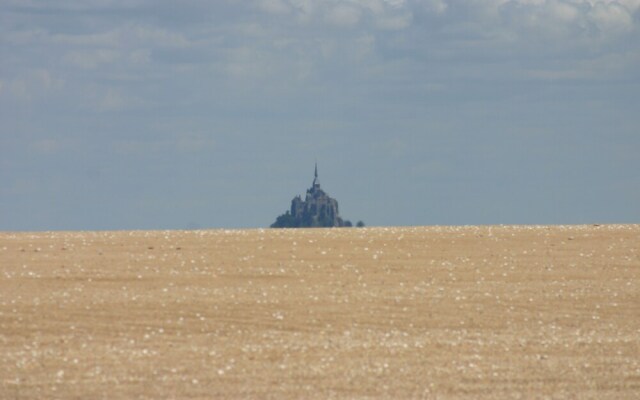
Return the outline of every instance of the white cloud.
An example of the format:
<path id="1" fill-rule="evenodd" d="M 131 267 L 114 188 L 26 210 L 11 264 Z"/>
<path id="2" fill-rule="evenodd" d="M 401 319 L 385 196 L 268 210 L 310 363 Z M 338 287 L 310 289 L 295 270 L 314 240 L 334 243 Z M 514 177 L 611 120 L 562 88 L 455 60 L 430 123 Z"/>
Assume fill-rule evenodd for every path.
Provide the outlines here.
<path id="1" fill-rule="evenodd" d="M 295 13 L 297 21 L 304 23 L 310 22 L 316 10 L 318 2 L 317 0 L 289 0 L 290 3 Z"/>
<path id="2" fill-rule="evenodd" d="M 340 26 L 349 27 L 356 25 L 359 21 L 361 17 L 361 9 L 357 7 L 353 6 L 349 4 L 342 4 L 340 3 L 336 5 L 331 7 L 327 11 L 326 20 L 332 24 Z"/>
<path id="3" fill-rule="evenodd" d="M 147 49 L 137 49 L 130 52 L 128 56 L 129 61 L 132 65 L 136 65 L 149 64 L 151 57 L 151 50 Z"/>
<path id="4" fill-rule="evenodd" d="M 272 15 L 281 15 L 279 16 L 289 15 L 293 16 L 294 20 L 303 23 L 311 22 L 316 11 L 318 5 L 323 5 L 320 1 L 316 0 L 256 0 L 256 4 L 258 9 Z"/>
<path id="5" fill-rule="evenodd" d="M 272 74 L 275 67 L 275 60 L 271 54 L 255 47 L 245 46 L 230 50 L 227 57 L 226 70 L 229 76 L 235 79 L 243 80 L 248 79 L 262 79 Z"/>
<path id="6" fill-rule="evenodd" d="M 215 148 L 216 144 L 215 140 L 209 135 L 198 132 L 190 132 L 175 136 L 172 146 L 181 152 L 192 153 L 205 151 L 209 152 Z"/>
<path id="7" fill-rule="evenodd" d="M 271 14 L 287 15 L 298 21 L 307 22 L 312 20 L 325 22 L 332 25 L 351 27 L 364 21 L 371 21 L 369 28 L 388 30 L 403 30 L 411 27 L 415 13 L 420 10 L 440 20 L 440 24 L 447 26 L 462 24 L 468 25 L 467 32 L 471 29 L 501 31 L 502 37 L 537 34 L 552 40 L 561 37 L 585 35 L 590 32 L 590 27 L 595 27 L 598 38 L 606 40 L 632 31 L 639 22 L 632 16 L 640 7 L 640 0 L 447 0 L 317 0 L 313 2 L 309 0 L 259 0 L 257 4 L 260 9 Z M 364 18 L 367 14 L 372 18 Z"/>
<path id="8" fill-rule="evenodd" d="M 183 34 L 177 32 L 159 28 L 146 26 L 136 26 L 124 28 L 121 34 L 122 35 L 121 42 L 133 40 L 139 45 L 151 45 L 159 47 L 188 48 L 192 45 L 191 41 Z"/>
<path id="9" fill-rule="evenodd" d="M 553 81 L 556 80 L 580 80 L 601 81 L 609 79 L 612 77 L 623 78 L 638 72 L 636 67 L 640 66 L 640 50 L 626 52 L 622 53 L 607 54 L 597 57 L 574 61 L 569 65 L 564 64 L 557 67 L 547 65 L 537 69 L 527 71 L 527 76 L 537 79 Z"/>
<path id="10" fill-rule="evenodd" d="M 410 13 L 403 13 L 405 14 L 391 15 L 385 15 L 381 16 L 376 19 L 376 27 L 386 30 L 401 30 L 407 28 L 411 24 L 412 16 Z"/>
<path id="11" fill-rule="evenodd" d="M 537 78 L 587 76 L 593 70 L 584 60 L 594 61 L 619 52 L 616 41 L 631 43 L 638 37 L 637 19 L 632 16 L 640 8 L 640 0 L 280 0 L 255 0 L 251 2 L 224 2 L 233 9 L 230 19 L 221 18 L 213 25 L 208 18 L 193 24 L 175 22 L 170 14 L 157 16 L 160 21 L 135 19 L 122 20 L 107 16 L 99 18 L 98 28 L 88 31 L 85 23 L 78 29 L 65 29 L 63 33 L 51 32 L 51 25 L 25 24 L 0 36 L 0 43 L 9 43 L 17 51 L 38 49 L 40 57 L 32 64 L 43 66 L 53 75 L 76 81 L 73 68 L 81 68 L 103 96 L 91 100 L 102 110 L 115 110 L 138 105 L 151 91 L 134 98 L 121 88 L 108 86 L 107 81 L 126 81 L 144 86 L 143 82 L 179 75 L 187 83 L 186 72 L 209 71 L 205 81 L 212 85 L 224 85 L 229 77 L 236 86 L 245 79 L 249 85 L 283 80 L 284 86 L 324 79 L 377 79 L 390 85 L 403 75 L 407 81 L 424 79 L 415 71 L 428 71 L 440 74 L 428 81 L 439 85 L 443 76 L 476 78 L 525 75 Z M 37 85 L 24 79 L 5 79 L 1 92 L 5 97 L 8 92 L 24 98 L 33 97 Z M 629 71 L 636 59 L 628 57 L 609 57 L 617 70 Z M 43 92 L 48 84 L 41 77 L 36 79 Z M 87 86 L 87 82 L 71 85 L 76 89 Z M 208 10 L 215 15 L 218 6 L 212 5 Z M 490 59 L 493 67 L 488 69 L 484 63 Z M 393 76 L 380 72 L 394 70 Z M 614 69 L 603 69 L 603 75 Z"/>
<path id="12" fill-rule="evenodd" d="M 128 102 L 125 98 L 120 92 L 115 89 L 108 89 L 106 93 L 99 103 L 100 110 L 105 111 L 110 111 L 122 109 L 128 105 Z"/>
<path id="13" fill-rule="evenodd" d="M 121 29 L 114 29 L 109 31 L 97 33 L 57 34 L 52 35 L 50 41 L 55 44 L 66 46 L 70 46 L 115 47 L 122 43 Z"/>
<path id="14" fill-rule="evenodd" d="M 281 15 L 289 15 L 296 21 L 304 23 L 321 22 L 336 26 L 347 27 L 352 27 L 362 22 L 367 14 L 371 16 L 370 20 L 374 23 L 372 27 L 387 29 L 403 29 L 409 26 L 412 14 L 408 3 L 404 0 L 280 0 L 260 0 L 256 3 L 259 9 L 270 14 Z M 441 11 L 446 7 L 440 2 L 444 0 L 430 0 L 436 10 Z"/>
<path id="15" fill-rule="evenodd" d="M 4 41 L 9 44 L 14 45 L 23 46 L 32 44 L 36 42 L 41 42 L 45 40 L 47 36 L 47 32 L 42 29 L 28 29 L 24 30 L 10 31 L 4 33 Z"/>
<path id="16" fill-rule="evenodd" d="M 372 55 L 375 50 L 375 36 L 368 34 L 369 35 L 364 35 L 355 39 L 355 49 L 354 54 L 356 58 L 361 60 L 368 56 Z"/>
<path id="17" fill-rule="evenodd" d="M 112 87 L 108 87 L 102 97 L 98 99 L 97 107 L 98 111 L 107 112 L 117 111 L 127 109 L 144 107 L 148 102 L 133 95 L 127 93 L 121 89 Z"/>
<path id="18" fill-rule="evenodd" d="M 291 12 L 291 8 L 287 2 L 283 0 L 259 0 L 257 4 L 259 8 L 269 13 L 274 14 L 287 14 Z"/>
<path id="19" fill-rule="evenodd" d="M 75 50 L 71 51 L 64 56 L 64 59 L 70 64 L 85 69 L 93 69 L 105 64 L 109 64 L 115 62 L 121 58 L 121 52 L 110 49 L 86 49 L 82 50 Z"/>
<path id="20" fill-rule="evenodd" d="M 0 94 L 5 94 L 11 96 L 15 99 L 22 101 L 30 102 L 56 92 L 64 88 L 65 82 L 64 80 L 56 76 L 46 69 L 36 68 L 38 69 L 30 69 L 21 73 L 16 77 L 7 80 L 6 91 L 0 91 Z"/>
<path id="21" fill-rule="evenodd" d="M 624 7 L 629 11 L 634 12 L 640 8 L 640 0 L 569 0 L 573 3 L 580 4 L 586 3 L 592 6 L 601 5 L 620 5 Z"/>
<path id="22" fill-rule="evenodd" d="M 151 45 L 161 47 L 167 47 L 182 48 L 189 47 L 192 43 L 186 38 L 184 34 L 151 26 L 135 25 L 130 24 L 113 28 L 104 32 L 94 33 L 56 34 L 52 35 L 50 41 L 55 44 L 70 46 L 105 47 L 111 48 L 116 47 L 123 48 L 145 45 Z M 29 35 L 42 41 L 42 35 L 37 35 L 37 31 Z"/>
<path id="23" fill-rule="evenodd" d="M 611 2 L 607 3 L 598 1 L 588 13 L 588 19 L 594 23 L 600 32 L 610 35 L 616 35 L 628 32 L 633 29 L 633 16 L 628 8 L 618 3 Z"/>
<path id="24" fill-rule="evenodd" d="M 384 0 L 385 3 L 393 7 L 398 7 L 396 8 L 402 7 L 406 5 L 406 0 Z"/>
<path id="25" fill-rule="evenodd" d="M 437 14 L 442 14 L 447 10 L 448 6 L 445 0 L 428 0 L 424 2 L 427 9 Z"/>
<path id="26" fill-rule="evenodd" d="M 518 33 L 519 27 L 523 28 L 530 33 L 537 33 L 553 39 L 572 37 L 586 37 L 594 34 L 590 29 L 591 25 L 596 27 L 595 38 L 602 40 L 613 39 L 622 33 L 627 33 L 633 30 L 634 21 L 633 14 L 640 6 L 640 1 L 636 0 L 617 1 L 611 0 L 497 0 L 492 2 L 490 7 L 498 7 L 502 16 L 503 22 L 511 29 Z"/>

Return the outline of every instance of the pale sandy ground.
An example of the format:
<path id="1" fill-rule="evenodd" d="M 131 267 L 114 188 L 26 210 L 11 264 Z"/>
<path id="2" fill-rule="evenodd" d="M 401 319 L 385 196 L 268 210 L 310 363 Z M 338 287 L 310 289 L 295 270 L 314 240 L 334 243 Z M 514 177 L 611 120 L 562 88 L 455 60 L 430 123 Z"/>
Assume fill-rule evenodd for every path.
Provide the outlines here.
<path id="1" fill-rule="evenodd" d="M 385 398 L 510 398 L 640 399 L 640 225 L 595 226 L 370 228 L 362 229 L 117 232 L 0 233 L 0 399 Z"/>

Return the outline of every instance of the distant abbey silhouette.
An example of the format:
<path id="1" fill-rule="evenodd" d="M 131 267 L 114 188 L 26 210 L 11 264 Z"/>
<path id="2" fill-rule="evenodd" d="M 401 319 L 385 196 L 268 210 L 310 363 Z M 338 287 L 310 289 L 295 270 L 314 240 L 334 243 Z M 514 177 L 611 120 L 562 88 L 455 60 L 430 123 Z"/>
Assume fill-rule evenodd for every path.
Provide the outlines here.
<path id="1" fill-rule="evenodd" d="M 339 215 L 338 202 L 321 189 L 318 177 L 318 168 L 316 162 L 312 186 L 306 192 L 306 196 L 304 200 L 298 195 L 292 200 L 290 210 L 279 216 L 270 228 L 292 228 L 315 227 L 348 227 L 352 226 L 351 222 L 343 220 Z M 359 222 L 360 227 L 365 225 Z"/>

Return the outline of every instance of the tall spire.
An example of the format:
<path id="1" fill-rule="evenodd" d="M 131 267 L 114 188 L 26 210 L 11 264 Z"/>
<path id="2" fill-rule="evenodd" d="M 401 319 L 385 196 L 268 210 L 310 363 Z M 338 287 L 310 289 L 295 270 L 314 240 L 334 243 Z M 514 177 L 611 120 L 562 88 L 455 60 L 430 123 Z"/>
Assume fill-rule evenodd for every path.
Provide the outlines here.
<path id="1" fill-rule="evenodd" d="M 317 160 L 315 164 L 314 178 L 313 182 L 312 187 L 319 187 L 320 185 L 319 180 L 318 182 L 318 177 Z"/>

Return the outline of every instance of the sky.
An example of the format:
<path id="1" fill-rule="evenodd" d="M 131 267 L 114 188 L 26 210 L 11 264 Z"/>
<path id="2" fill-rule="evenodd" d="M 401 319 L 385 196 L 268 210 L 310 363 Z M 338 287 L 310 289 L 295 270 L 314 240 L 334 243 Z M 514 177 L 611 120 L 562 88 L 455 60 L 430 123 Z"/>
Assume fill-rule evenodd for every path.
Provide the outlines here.
<path id="1" fill-rule="evenodd" d="M 81 0 L 0 0 L 0 231 L 238 228 L 268 227 L 311 184 L 316 160 L 323 189 L 338 200 L 342 217 L 371 226 L 517 224 L 640 223 L 640 0 Z"/>

